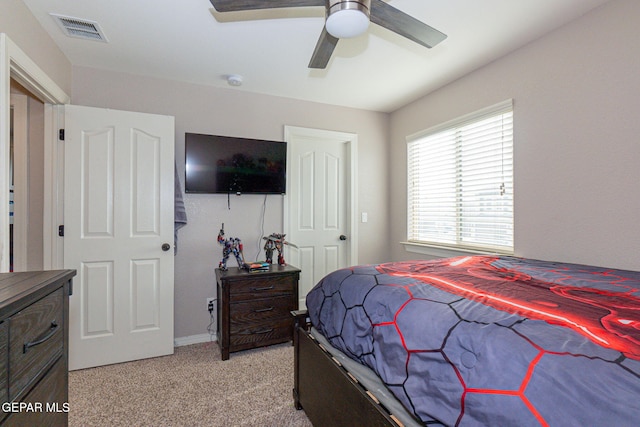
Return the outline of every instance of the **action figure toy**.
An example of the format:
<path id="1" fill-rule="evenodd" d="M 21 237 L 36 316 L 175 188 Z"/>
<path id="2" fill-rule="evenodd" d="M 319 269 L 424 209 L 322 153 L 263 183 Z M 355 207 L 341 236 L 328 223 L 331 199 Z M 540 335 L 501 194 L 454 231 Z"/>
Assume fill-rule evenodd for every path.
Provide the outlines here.
<path id="1" fill-rule="evenodd" d="M 283 234 L 273 233 L 267 237 L 262 237 L 266 242 L 264 248 L 265 250 L 266 262 L 270 264 L 272 263 L 273 254 L 274 248 L 278 253 L 278 265 L 286 265 L 282 252 L 283 244 L 291 246 L 297 248 L 296 245 L 286 241 L 284 238 L 287 235 Z"/>
<path id="2" fill-rule="evenodd" d="M 235 257 L 239 268 L 246 269 L 246 265 L 244 261 L 243 252 L 243 246 L 239 238 L 232 238 L 226 239 L 224 231 L 224 223 L 223 223 L 217 238 L 218 243 L 223 247 L 223 259 L 220 261 L 219 266 L 220 270 L 227 271 L 227 261 L 231 252 Z"/>

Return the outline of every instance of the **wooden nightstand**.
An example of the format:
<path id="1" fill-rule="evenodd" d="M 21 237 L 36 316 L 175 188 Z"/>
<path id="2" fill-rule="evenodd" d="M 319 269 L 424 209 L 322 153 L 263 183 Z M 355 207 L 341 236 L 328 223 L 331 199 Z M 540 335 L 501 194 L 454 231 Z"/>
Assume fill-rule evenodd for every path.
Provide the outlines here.
<path id="1" fill-rule="evenodd" d="M 293 319 L 290 312 L 298 308 L 298 286 L 300 270 L 291 266 L 271 265 L 268 271 L 251 273 L 236 267 L 229 267 L 226 272 L 216 268 L 217 294 L 217 310 L 218 314 L 217 331 L 222 360 L 229 360 L 229 353 L 293 340 Z"/>

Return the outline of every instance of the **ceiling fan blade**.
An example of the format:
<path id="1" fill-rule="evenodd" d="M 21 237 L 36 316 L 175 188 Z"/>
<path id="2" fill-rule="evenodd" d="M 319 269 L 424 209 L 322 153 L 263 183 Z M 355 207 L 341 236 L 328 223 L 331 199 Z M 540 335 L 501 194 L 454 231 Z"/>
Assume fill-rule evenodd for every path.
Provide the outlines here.
<path id="1" fill-rule="evenodd" d="M 324 28 L 317 43 L 311 59 L 308 68 L 319 69 L 325 69 L 336 46 L 339 39 L 331 35 Z"/>
<path id="2" fill-rule="evenodd" d="M 393 7 L 381 0 L 372 0 L 371 4 L 370 17 L 371 22 L 375 23 L 417 43 L 429 48 L 433 47 L 448 37 L 445 34 Z"/>
<path id="3" fill-rule="evenodd" d="M 326 6 L 326 0 L 210 0 L 211 3 L 218 12 L 229 12 L 251 10 L 267 9 L 293 7 L 320 6 Z"/>

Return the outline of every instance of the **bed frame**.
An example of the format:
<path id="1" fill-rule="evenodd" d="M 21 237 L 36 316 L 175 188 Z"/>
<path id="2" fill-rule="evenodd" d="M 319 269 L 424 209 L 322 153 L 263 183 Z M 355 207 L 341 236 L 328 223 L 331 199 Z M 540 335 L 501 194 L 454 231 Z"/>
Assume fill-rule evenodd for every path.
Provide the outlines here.
<path id="1" fill-rule="evenodd" d="M 315 340 L 310 333 L 310 322 L 306 310 L 291 312 L 294 317 L 294 383 L 293 396 L 296 409 L 303 409 L 314 426 L 352 427 L 356 425 L 365 426 L 380 426 L 403 427 L 403 424 L 387 411 L 385 407 L 349 373 L 344 369 L 342 365 Z"/>

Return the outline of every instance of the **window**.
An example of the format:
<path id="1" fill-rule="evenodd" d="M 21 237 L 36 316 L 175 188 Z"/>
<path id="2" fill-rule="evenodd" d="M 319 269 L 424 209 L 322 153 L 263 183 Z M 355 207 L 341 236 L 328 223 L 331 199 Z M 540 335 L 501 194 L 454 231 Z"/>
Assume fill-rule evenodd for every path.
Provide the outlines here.
<path id="1" fill-rule="evenodd" d="M 512 100 L 505 102 L 407 138 L 408 146 L 408 242 L 457 249 L 509 253 L 513 253 L 513 115 Z"/>

